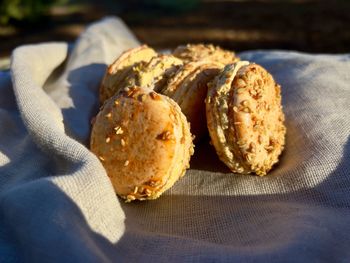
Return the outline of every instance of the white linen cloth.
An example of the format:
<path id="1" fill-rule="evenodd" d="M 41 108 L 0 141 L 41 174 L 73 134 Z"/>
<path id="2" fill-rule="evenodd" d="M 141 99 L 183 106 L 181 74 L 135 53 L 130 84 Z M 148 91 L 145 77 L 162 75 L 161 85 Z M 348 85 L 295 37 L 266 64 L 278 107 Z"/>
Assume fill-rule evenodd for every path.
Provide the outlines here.
<path id="1" fill-rule="evenodd" d="M 139 45 L 138 41 L 118 18 L 108 18 L 90 26 L 71 48 L 65 43 L 51 43 L 19 47 L 13 52 L 10 72 L 0 72 L 0 262 L 350 262 L 350 55 L 314 55 L 283 51 L 252 51 L 238 54 L 243 58 L 260 64 L 267 68 L 281 85 L 287 129 L 287 145 L 280 162 L 271 173 L 262 178 L 232 174 L 218 159 L 212 147 L 205 143 L 196 147 L 190 170 L 174 187 L 154 201 L 125 203 L 116 197 L 108 178 L 100 162 L 88 149 L 91 117 L 98 112 L 98 88 L 105 69 L 123 50 Z"/>

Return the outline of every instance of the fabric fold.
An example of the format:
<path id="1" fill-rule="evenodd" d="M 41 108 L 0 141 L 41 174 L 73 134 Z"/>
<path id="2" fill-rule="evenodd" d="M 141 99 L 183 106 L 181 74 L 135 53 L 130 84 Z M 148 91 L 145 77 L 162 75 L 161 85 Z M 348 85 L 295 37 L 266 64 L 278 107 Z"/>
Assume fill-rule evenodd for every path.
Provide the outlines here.
<path id="1" fill-rule="evenodd" d="M 138 45 L 137 41 L 120 19 L 108 18 L 89 27 L 78 40 L 69 54 L 67 43 L 51 43 L 19 47 L 13 52 L 11 66 L 12 83 L 17 105 L 25 129 L 14 127 L 13 134 L 22 136 L 22 142 L 17 142 L 15 148 L 23 146 L 23 151 L 10 160 L 11 167 L 2 166 L 3 173 L 10 173 L 8 180 L 4 179 L 4 188 L 0 196 L 1 213 L 9 235 L 13 235 L 18 241 L 28 240 L 28 243 L 16 246 L 35 256 L 29 261 L 45 261 L 50 258 L 54 247 L 63 254 L 66 249 L 63 245 L 72 241 L 70 235 L 78 230 L 80 222 L 73 226 L 75 230 L 65 229 L 67 233 L 59 233 L 57 219 L 48 217 L 51 212 L 61 217 L 63 221 L 70 220 L 72 215 L 69 206 L 74 206 L 85 224 L 83 228 L 99 234 L 111 242 L 118 240 L 123 233 L 125 217 L 108 178 L 100 162 L 81 142 L 88 142 L 91 115 L 96 114 L 97 108 L 96 98 L 100 80 L 108 63 L 126 49 Z M 75 239 L 81 239 L 78 246 L 72 243 L 73 255 L 89 249 L 83 242 L 91 242 L 95 249 L 99 248 L 91 237 L 78 235 Z M 46 236 L 51 239 L 32 243 L 34 235 Z M 20 174 L 16 174 L 13 165 L 17 166 Z M 36 253 L 43 253 L 42 258 L 37 258 Z M 74 118 L 67 118 L 66 109 L 69 109 L 68 115 Z M 10 177 L 21 177 L 21 181 Z M 63 202 L 67 206 L 62 211 Z M 81 99 L 80 104 L 73 100 Z M 106 43 L 111 46 L 107 50 Z M 60 234 L 62 239 L 56 240 Z M 9 121 L 1 124 L 8 125 Z"/>

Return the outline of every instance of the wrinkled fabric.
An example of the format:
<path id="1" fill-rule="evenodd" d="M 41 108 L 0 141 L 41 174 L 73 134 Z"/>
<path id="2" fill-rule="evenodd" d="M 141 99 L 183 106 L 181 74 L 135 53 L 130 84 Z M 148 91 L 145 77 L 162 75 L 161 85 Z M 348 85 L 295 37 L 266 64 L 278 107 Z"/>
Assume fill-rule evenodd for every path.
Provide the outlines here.
<path id="1" fill-rule="evenodd" d="M 281 87 L 287 130 L 286 147 L 279 164 L 266 177 L 248 176 L 233 174 L 220 162 L 208 140 L 196 146 L 190 169 L 184 177 L 158 199 L 153 201 L 125 203 L 116 196 L 100 161 L 88 150 L 90 120 L 98 111 L 98 88 L 106 68 L 122 51 L 140 44 L 119 18 L 108 18 L 89 26 L 72 47 L 64 43 L 50 43 L 18 47 L 13 53 L 10 72 L 0 72 L 0 262 L 350 262 L 350 223 L 350 55 L 315 55 L 286 51 L 249 51 L 239 54 L 242 58 L 260 64 L 270 71 Z"/>

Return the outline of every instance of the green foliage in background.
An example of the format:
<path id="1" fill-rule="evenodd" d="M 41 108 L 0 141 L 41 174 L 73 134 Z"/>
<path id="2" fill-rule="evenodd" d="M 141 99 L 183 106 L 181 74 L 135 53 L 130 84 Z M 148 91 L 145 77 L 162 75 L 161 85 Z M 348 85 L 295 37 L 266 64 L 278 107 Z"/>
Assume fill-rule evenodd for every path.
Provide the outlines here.
<path id="1" fill-rule="evenodd" d="M 62 4 L 67 2 L 67 0 L 0 0 L 0 24 L 8 24 L 10 20 L 21 21 L 36 22 L 45 14 L 52 5 L 57 4 Z"/>

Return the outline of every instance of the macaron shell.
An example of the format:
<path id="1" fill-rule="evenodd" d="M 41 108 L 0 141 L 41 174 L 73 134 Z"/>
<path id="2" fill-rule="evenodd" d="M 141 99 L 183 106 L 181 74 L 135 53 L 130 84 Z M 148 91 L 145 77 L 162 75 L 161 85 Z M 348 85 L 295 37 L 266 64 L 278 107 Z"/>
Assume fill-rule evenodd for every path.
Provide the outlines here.
<path id="1" fill-rule="evenodd" d="M 189 159 L 193 150 L 191 137 L 188 124 L 177 105 L 169 99 L 149 89 L 141 88 L 131 88 L 109 99 L 97 116 L 91 135 L 91 149 L 100 159 L 105 168 L 117 194 L 129 201 L 137 199 L 141 200 L 154 199 L 174 184 L 184 173 L 189 164 Z"/>
<path id="2" fill-rule="evenodd" d="M 229 108 L 233 109 L 229 117 L 235 127 L 236 136 L 240 144 L 240 150 L 248 167 L 258 175 L 265 175 L 278 160 L 278 157 L 281 153 L 283 149 L 286 129 L 283 123 L 284 119 L 281 103 L 280 86 L 276 84 L 272 76 L 263 68 L 256 64 L 252 64 L 240 68 L 232 84 L 235 93 L 233 102 L 231 99 Z"/>
<path id="3" fill-rule="evenodd" d="M 208 127 L 213 144 L 219 157 L 233 172 L 244 173 L 249 173 L 253 172 L 261 176 L 266 174 L 278 160 L 279 155 L 283 151 L 286 129 L 283 123 L 284 117 L 281 104 L 280 87 L 273 79 L 271 75 L 261 66 L 244 61 L 233 64 L 227 65 L 222 73 L 213 81 L 213 85 L 209 88 L 206 104 L 206 108 Z"/>
<path id="4" fill-rule="evenodd" d="M 189 44 L 187 45 L 183 45 L 179 46 L 173 51 L 173 55 L 181 59 L 186 63 L 195 61 L 206 60 L 215 61 L 220 63 L 225 64 L 233 63 L 239 61 L 239 58 L 235 56 L 234 52 L 220 48 L 210 44 L 209 45 L 201 44 Z"/>
<path id="5" fill-rule="evenodd" d="M 148 47 L 147 44 L 139 47 L 131 49 L 126 51 L 113 62 L 107 69 L 103 79 L 101 83 L 100 90 L 100 100 L 101 104 L 107 99 L 116 94 L 119 88 L 121 82 L 129 75 L 132 68 L 136 63 L 141 62 L 147 62 L 153 57 L 157 55 L 157 54 L 153 49 Z"/>

